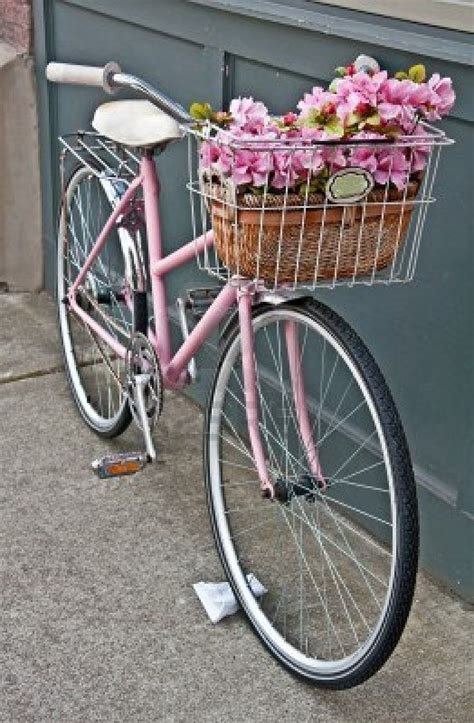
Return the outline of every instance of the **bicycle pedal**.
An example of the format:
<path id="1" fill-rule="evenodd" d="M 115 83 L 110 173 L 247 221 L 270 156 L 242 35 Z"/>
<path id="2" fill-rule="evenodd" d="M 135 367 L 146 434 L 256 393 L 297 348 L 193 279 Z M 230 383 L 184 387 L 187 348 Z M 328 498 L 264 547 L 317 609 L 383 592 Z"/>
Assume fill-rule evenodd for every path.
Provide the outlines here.
<path id="1" fill-rule="evenodd" d="M 101 479 L 105 479 L 134 474 L 144 468 L 149 461 L 148 455 L 141 453 L 133 453 L 125 452 L 105 455 L 97 459 L 92 462 L 92 467 L 97 476 Z"/>

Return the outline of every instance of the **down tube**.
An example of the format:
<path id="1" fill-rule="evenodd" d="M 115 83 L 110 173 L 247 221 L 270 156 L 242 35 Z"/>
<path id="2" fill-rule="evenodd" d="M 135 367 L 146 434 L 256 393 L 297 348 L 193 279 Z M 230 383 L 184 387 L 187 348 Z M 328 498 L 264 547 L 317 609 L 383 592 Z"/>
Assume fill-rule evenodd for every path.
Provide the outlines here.
<path id="1" fill-rule="evenodd" d="M 181 346 L 169 364 L 164 366 L 163 371 L 164 385 L 174 389 L 181 375 L 185 370 L 189 362 L 195 355 L 232 306 L 235 304 L 236 296 L 236 289 L 232 284 L 227 284 L 220 292 L 209 308 Z"/>

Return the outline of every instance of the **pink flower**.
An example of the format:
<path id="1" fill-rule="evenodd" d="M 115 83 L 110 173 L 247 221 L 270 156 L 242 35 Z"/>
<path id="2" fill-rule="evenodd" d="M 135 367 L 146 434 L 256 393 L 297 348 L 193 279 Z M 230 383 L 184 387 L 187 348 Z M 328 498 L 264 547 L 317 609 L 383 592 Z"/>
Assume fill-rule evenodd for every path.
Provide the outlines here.
<path id="1" fill-rule="evenodd" d="M 408 176 L 407 172 L 409 165 L 406 157 L 402 150 L 396 149 L 384 149 L 377 152 L 377 168 L 373 174 L 376 182 L 381 185 L 392 183 L 401 191 L 408 183 Z"/>
<path id="2" fill-rule="evenodd" d="M 432 120 L 438 120 L 450 110 L 454 103 L 455 97 L 450 78 L 442 78 L 436 73 L 427 83 L 416 83 L 409 79 L 399 80 L 392 78 L 383 83 L 378 94 L 378 109 L 382 120 L 388 123 L 395 122 L 406 132 L 411 133 L 417 121 L 417 115 Z"/>
<path id="3" fill-rule="evenodd" d="M 430 98 L 431 94 L 429 87 L 426 83 L 416 83 L 412 82 L 410 87 L 408 88 L 407 93 L 406 102 L 414 108 L 419 110 L 423 105 L 427 103 Z"/>
<path id="4" fill-rule="evenodd" d="M 377 107 L 382 121 L 389 123 L 394 122 L 400 126 L 402 130 L 406 131 L 411 129 L 415 121 L 415 108 L 413 105 L 412 100 L 418 85 L 407 79 L 403 80 L 399 80 L 395 78 L 391 78 L 382 83 L 378 94 L 378 100 Z"/>
<path id="5" fill-rule="evenodd" d="M 220 153 L 219 148 L 216 144 L 211 141 L 205 141 L 201 144 L 200 153 L 200 165 L 202 170 L 209 170 L 212 166 L 219 158 Z"/>
<path id="6" fill-rule="evenodd" d="M 307 141 L 311 141 L 324 140 L 328 138 L 327 134 L 322 128 L 302 126 L 301 131 L 301 136 L 302 140 Z"/>
<path id="7" fill-rule="evenodd" d="M 201 146 L 200 155 L 200 164 L 201 170 L 208 171 L 213 175 L 228 176 L 232 166 L 232 153 L 230 148 L 224 143 L 217 142 L 218 138 L 214 141 L 204 141 Z"/>
<path id="8" fill-rule="evenodd" d="M 345 92 L 347 94 L 339 96 L 339 88 L 338 91 L 338 102 L 336 108 L 336 114 L 344 124 L 348 115 L 356 111 L 357 107 L 364 102 L 363 97 L 358 92 L 351 90 L 347 87 Z"/>
<path id="9" fill-rule="evenodd" d="M 294 186 L 299 176 L 298 171 L 299 169 L 294 166 L 294 153 L 285 150 L 281 151 L 275 151 L 273 155 L 274 173 L 271 180 L 271 185 L 277 189 L 281 189 Z"/>
<path id="10" fill-rule="evenodd" d="M 334 146 L 327 146 L 321 151 L 324 162 L 328 165 L 329 170 L 330 174 L 347 166 L 347 155 L 342 147 Z"/>
<path id="11" fill-rule="evenodd" d="M 323 168 L 325 164 L 322 148 L 313 149 L 315 148 L 310 148 L 307 150 L 298 150 L 294 152 L 293 166 L 300 175 L 306 179 L 311 174 L 318 174 Z"/>
<path id="12" fill-rule="evenodd" d="M 352 93 L 357 93 L 361 102 L 367 103 L 371 106 L 375 106 L 377 102 L 377 93 L 382 84 L 387 78 L 387 74 L 385 71 L 376 73 L 372 76 L 363 71 L 359 71 L 355 75 L 344 78 L 341 83 L 337 85 L 337 96 L 342 99 L 348 96 Z"/>
<path id="13" fill-rule="evenodd" d="M 317 172 L 322 169 L 323 165 L 327 164 L 331 164 L 334 170 L 338 170 L 346 166 L 346 157 L 343 149 L 339 146 L 326 146 L 322 144 L 313 149 L 314 156 L 312 157 L 313 167 L 313 171 Z M 311 142 L 333 140 L 335 136 L 323 129 L 303 126 L 301 129 L 301 138 L 304 143 L 306 141 Z M 308 154 L 308 151 L 301 151 L 305 154 Z"/>
<path id="14" fill-rule="evenodd" d="M 365 169 L 374 174 L 378 166 L 377 156 L 374 148 L 369 146 L 361 146 L 351 152 L 349 163 L 350 167 L 360 167 Z"/>
<path id="15" fill-rule="evenodd" d="M 235 150 L 232 169 L 232 179 L 236 186 L 250 184 L 256 187 L 264 186 L 267 182 L 269 172 L 273 169 L 273 158 L 270 152 L 255 151 L 243 149 Z"/>
<path id="16" fill-rule="evenodd" d="M 233 159 L 233 155 L 229 147 L 225 145 L 219 145 L 219 157 L 217 161 L 213 164 L 213 168 L 216 170 L 219 175 L 228 175 L 232 167 Z"/>
<path id="17" fill-rule="evenodd" d="M 417 83 L 410 79 L 389 78 L 373 64 L 369 67 L 351 66 L 349 73 L 330 84 L 331 91 L 316 86 L 298 102 L 299 115 L 289 112 L 280 119 L 270 116 L 265 105 L 251 97 L 240 97 L 232 100 L 229 108 L 232 120 L 229 126 L 218 130 L 213 138 L 203 142 L 200 151 L 200 167 L 208 177 L 218 178 L 223 184 L 227 178 L 237 186 L 269 187 L 275 189 L 293 189 L 322 173 L 326 176 L 346 167 L 361 167 L 373 174 L 376 184 L 383 185 L 392 184 L 400 190 L 406 187 L 411 175 L 425 169 L 431 146 L 423 137 L 427 134 L 419 119 L 438 120 L 450 111 L 455 101 L 451 80 L 435 73 L 427 82 Z M 413 142 L 398 148 L 386 140 L 392 133 L 413 135 Z M 363 127 L 377 128 L 381 131 L 356 131 L 358 117 L 349 117 L 353 112 L 363 119 L 378 112 L 380 118 L 371 119 Z M 339 141 L 342 138 L 360 140 L 360 144 L 324 143 L 329 140 Z M 363 141 L 380 141 L 370 145 Z"/>
<path id="18" fill-rule="evenodd" d="M 381 86 L 387 80 L 387 74 L 385 71 L 376 73 L 372 75 L 360 70 L 353 75 L 344 77 L 337 85 L 335 89 L 336 97 L 336 112 L 341 121 L 345 122 L 349 114 L 355 112 L 361 107 L 366 109 L 375 108 L 377 104 L 377 94 Z"/>
<path id="19" fill-rule="evenodd" d="M 406 154 L 411 173 L 423 170 L 425 168 L 430 152 L 430 146 L 416 143 L 412 146 L 406 148 Z M 412 135 L 416 137 L 422 137 L 427 135 L 427 132 L 422 125 L 418 124 Z"/>
<path id="20" fill-rule="evenodd" d="M 262 131 L 269 122 L 269 116 L 267 107 L 262 102 L 256 101 L 251 97 L 241 97 L 232 100 L 229 107 L 229 111 L 233 119 L 233 123 L 231 127 L 236 127 L 248 133 L 257 133 Z"/>
<path id="21" fill-rule="evenodd" d="M 447 115 L 452 108 L 454 104 L 456 97 L 455 93 L 452 87 L 452 82 L 450 78 L 441 78 L 439 74 L 435 73 L 428 81 L 428 86 L 431 92 L 429 104 L 432 107 L 426 111 L 426 116 L 428 120 L 438 120 L 443 116 Z"/>
<path id="22" fill-rule="evenodd" d="M 354 140 L 367 141 L 380 141 L 380 144 L 366 144 L 362 143 L 351 148 L 347 163 L 351 167 L 361 167 L 374 174 L 378 167 L 378 153 L 382 147 L 383 151 L 383 143 L 387 141 L 385 135 L 372 131 L 361 131 L 353 136 Z"/>
<path id="23" fill-rule="evenodd" d="M 306 93 L 303 98 L 297 105 L 297 107 L 300 111 L 301 117 L 307 117 L 312 109 L 319 111 L 328 103 L 334 101 L 334 95 L 332 92 L 326 91 L 322 88 L 318 86 L 314 86 L 311 93 Z"/>

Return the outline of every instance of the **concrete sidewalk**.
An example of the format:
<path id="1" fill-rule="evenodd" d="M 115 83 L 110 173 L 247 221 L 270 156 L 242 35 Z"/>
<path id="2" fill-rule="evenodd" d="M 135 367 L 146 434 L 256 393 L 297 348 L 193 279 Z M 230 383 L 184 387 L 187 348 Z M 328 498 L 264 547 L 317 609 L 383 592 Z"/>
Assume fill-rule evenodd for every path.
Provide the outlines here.
<path id="1" fill-rule="evenodd" d="M 96 480 L 90 470 L 91 459 L 110 448 L 87 429 L 75 411 L 63 374 L 56 335 L 54 307 L 46 296 L 0 294 L 0 342 L 1 576 L 2 604 L 0 655 L 1 686 L 0 717 L 1 722 L 178 721 L 303 721 L 365 723 L 383 721 L 453 721 L 464 723 L 472 719 L 472 613 L 420 574 L 413 612 L 401 643 L 385 668 L 363 687 L 342 693 L 325 692 L 300 684 L 277 665 L 253 636 L 240 613 L 215 626 L 210 625 L 191 586 L 195 581 L 223 579 L 211 536 L 203 491 L 201 464 L 201 417 L 184 398 L 168 394 L 157 434 L 161 463 L 133 477 L 107 482 Z M 130 429 L 116 448 L 136 447 L 140 441 Z"/>

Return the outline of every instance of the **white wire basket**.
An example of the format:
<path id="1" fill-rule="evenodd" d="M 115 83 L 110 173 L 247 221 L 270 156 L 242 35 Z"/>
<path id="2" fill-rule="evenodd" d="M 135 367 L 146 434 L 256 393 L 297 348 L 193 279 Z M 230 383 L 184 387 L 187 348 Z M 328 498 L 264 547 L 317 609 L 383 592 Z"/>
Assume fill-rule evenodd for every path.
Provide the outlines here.
<path id="1" fill-rule="evenodd" d="M 194 238 L 213 230 L 215 244 L 197 257 L 199 267 L 223 281 L 239 285 L 251 279 L 270 290 L 282 286 L 290 289 L 399 283 L 413 280 L 427 211 L 435 200 L 432 193 L 442 147 L 453 142 L 441 131 L 421 122 L 416 134 L 396 138 L 337 141 L 318 141 L 287 138 L 268 139 L 257 136 L 236 137 L 232 133 L 208 124 L 188 134 L 189 189 Z"/>

